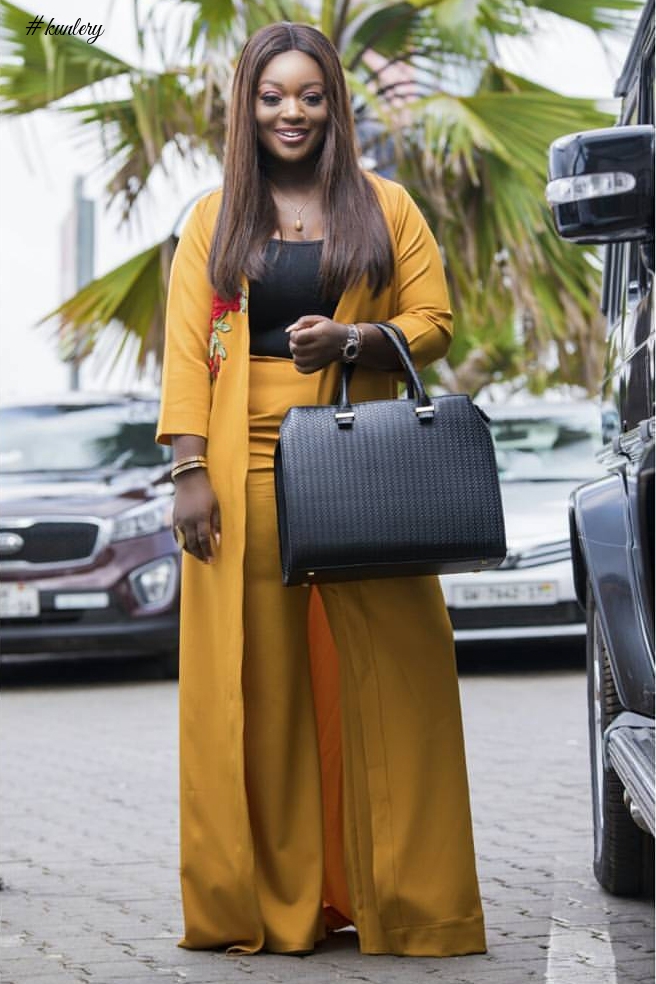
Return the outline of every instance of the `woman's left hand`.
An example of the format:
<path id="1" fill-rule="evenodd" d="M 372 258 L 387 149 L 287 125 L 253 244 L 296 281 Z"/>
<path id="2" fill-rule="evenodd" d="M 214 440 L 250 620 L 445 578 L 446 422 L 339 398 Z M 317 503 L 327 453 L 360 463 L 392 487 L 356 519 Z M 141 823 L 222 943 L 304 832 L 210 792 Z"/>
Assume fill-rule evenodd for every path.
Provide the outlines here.
<path id="1" fill-rule="evenodd" d="M 286 329 L 289 336 L 289 346 L 296 369 L 302 374 L 310 374 L 323 368 L 330 363 L 341 359 L 341 351 L 348 334 L 348 326 L 331 320 L 321 315 L 307 315 L 300 318 Z"/>

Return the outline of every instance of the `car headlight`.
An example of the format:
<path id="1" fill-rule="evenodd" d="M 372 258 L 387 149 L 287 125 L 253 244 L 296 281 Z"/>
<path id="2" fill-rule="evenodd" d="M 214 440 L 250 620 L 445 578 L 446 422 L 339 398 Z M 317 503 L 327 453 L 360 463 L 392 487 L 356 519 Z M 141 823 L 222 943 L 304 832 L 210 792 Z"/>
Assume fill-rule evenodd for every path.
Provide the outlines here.
<path id="1" fill-rule="evenodd" d="M 172 601 L 178 584 L 178 563 L 174 557 L 168 556 L 149 563 L 133 571 L 129 576 L 133 591 L 141 607 L 145 609 L 168 606 Z"/>
<path id="2" fill-rule="evenodd" d="M 172 520 L 173 502 L 170 497 L 160 497 L 154 500 L 141 504 L 122 513 L 114 518 L 111 539 L 114 541 L 149 535 L 171 527 Z"/>

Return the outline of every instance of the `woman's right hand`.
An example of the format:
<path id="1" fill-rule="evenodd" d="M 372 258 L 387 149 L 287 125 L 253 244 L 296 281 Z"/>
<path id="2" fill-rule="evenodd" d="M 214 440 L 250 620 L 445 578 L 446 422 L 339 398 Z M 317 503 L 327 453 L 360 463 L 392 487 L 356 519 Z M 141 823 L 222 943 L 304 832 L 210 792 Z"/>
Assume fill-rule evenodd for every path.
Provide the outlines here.
<path id="1" fill-rule="evenodd" d="M 213 546 L 218 547 L 220 542 L 220 509 L 205 468 L 196 468 L 179 475 L 175 482 L 175 492 L 173 518 L 174 530 L 179 530 L 184 538 L 184 549 L 193 556 L 204 563 L 213 563 Z"/>

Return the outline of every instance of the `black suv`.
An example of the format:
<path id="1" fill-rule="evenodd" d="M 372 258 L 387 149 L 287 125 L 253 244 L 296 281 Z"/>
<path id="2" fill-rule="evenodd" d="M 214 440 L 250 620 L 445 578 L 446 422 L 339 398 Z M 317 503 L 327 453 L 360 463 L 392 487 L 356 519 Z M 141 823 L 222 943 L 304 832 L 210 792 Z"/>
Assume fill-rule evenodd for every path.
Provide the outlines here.
<path id="1" fill-rule="evenodd" d="M 616 895 L 640 895 L 653 893 L 654 811 L 654 364 L 655 341 L 652 308 L 654 255 L 654 0 L 647 1 L 614 93 L 623 100 L 617 127 L 573 134 L 555 141 L 550 150 L 548 196 L 559 235 L 578 243 L 605 244 L 602 309 L 608 320 L 607 362 L 601 397 L 606 447 L 600 458 L 607 467 L 607 476 L 580 487 L 570 499 L 570 523 L 574 574 L 578 600 L 587 612 L 587 660 L 594 833 L 594 870 L 600 885 Z"/>

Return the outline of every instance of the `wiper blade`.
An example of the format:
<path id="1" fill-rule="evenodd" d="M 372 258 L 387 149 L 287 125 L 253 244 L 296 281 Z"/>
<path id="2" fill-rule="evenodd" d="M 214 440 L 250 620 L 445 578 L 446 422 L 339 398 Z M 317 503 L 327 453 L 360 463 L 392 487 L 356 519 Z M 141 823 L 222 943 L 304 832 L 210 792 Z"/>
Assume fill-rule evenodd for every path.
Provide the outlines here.
<path id="1" fill-rule="evenodd" d="M 119 471 L 134 455 L 134 450 L 128 448 L 120 454 L 112 461 L 106 465 L 101 465 L 98 470 L 103 472 L 107 470 L 112 471 Z"/>

